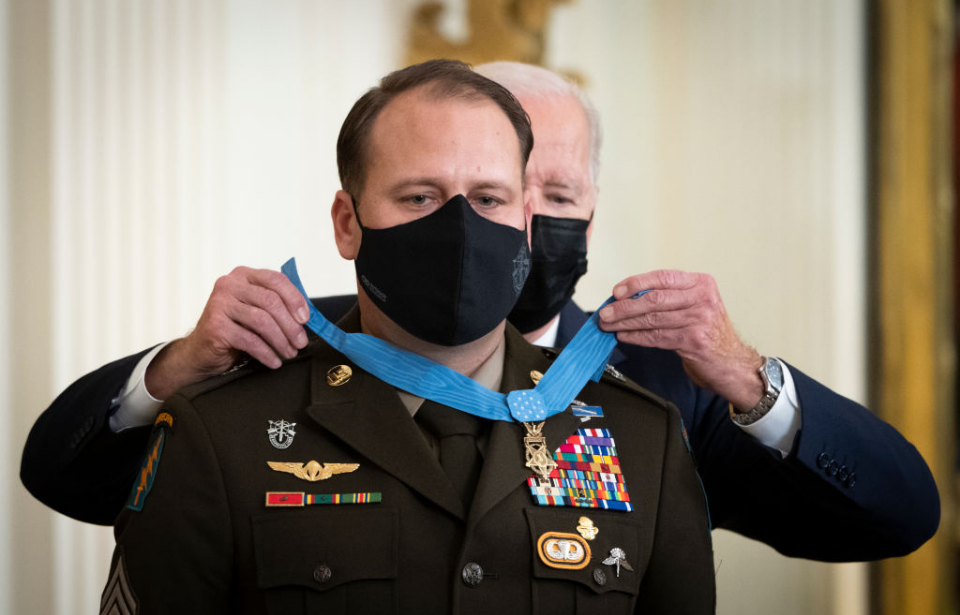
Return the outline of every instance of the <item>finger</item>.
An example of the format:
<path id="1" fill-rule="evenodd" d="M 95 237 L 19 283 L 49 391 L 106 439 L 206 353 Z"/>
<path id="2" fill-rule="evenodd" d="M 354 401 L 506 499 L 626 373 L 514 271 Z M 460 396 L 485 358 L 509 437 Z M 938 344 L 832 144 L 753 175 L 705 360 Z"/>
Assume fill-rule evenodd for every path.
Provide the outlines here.
<path id="1" fill-rule="evenodd" d="M 686 309 L 671 311 L 654 311 L 617 319 L 609 322 L 601 320 L 600 326 L 604 331 L 613 332 L 645 331 L 659 329 L 675 329 L 693 326 L 699 322 L 696 311 Z"/>
<path id="2" fill-rule="evenodd" d="M 307 337 L 302 325 L 289 310 L 286 303 L 273 291 L 260 286 L 250 285 L 245 288 L 244 295 L 244 302 L 250 306 L 261 310 L 270 315 L 289 343 L 297 348 L 303 348 L 307 342 Z"/>
<path id="3" fill-rule="evenodd" d="M 697 283 L 700 274 L 691 273 L 675 270 L 658 270 L 629 277 L 623 280 L 614 287 L 613 296 L 619 300 L 633 295 L 641 291 L 649 289 L 684 289 L 694 287 Z"/>
<path id="4" fill-rule="evenodd" d="M 616 334 L 618 341 L 629 344 L 677 351 L 685 348 L 688 342 L 688 330 L 684 328 L 677 329 L 654 329 L 627 331 L 621 331 Z"/>
<path id="5" fill-rule="evenodd" d="M 225 314 L 232 322 L 236 323 L 246 331 L 257 336 L 270 346 L 276 354 L 286 358 L 292 358 L 297 355 L 297 350 L 292 344 L 274 318 L 272 314 L 262 309 L 243 303 L 235 302 L 228 307 Z"/>
<path id="6" fill-rule="evenodd" d="M 308 339 L 302 327 L 281 296 L 273 288 L 283 289 L 286 285 L 299 295 L 296 289 L 283 274 L 267 270 L 256 270 L 238 267 L 227 276 L 218 279 L 211 301 L 223 306 L 224 311 L 236 310 L 237 303 L 259 309 L 269 314 L 280 329 L 290 345 L 300 349 L 306 346 Z M 272 287 L 263 286 L 261 282 L 270 283 Z M 257 333 L 261 332 L 259 328 L 252 328 Z M 242 323 L 249 328 L 251 323 Z M 231 318 L 236 318 L 231 311 Z"/>
<path id="7" fill-rule="evenodd" d="M 261 336 L 235 323 L 232 322 L 225 326 L 224 338 L 229 346 L 239 351 L 247 353 L 251 357 L 269 368 L 276 369 L 282 365 L 282 358 L 265 342 Z"/>
<path id="8" fill-rule="evenodd" d="M 250 270 L 249 277 L 250 281 L 271 291 L 276 293 L 299 324 L 305 324 L 309 319 L 309 307 L 306 299 L 303 295 L 283 273 L 267 269 Z"/>
<path id="9" fill-rule="evenodd" d="M 609 324 L 651 313 L 688 310 L 698 305 L 703 298 L 703 293 L 696 288 L 680 290 L 652 290 L 637 298 L 630 297 L 612 303 L 601 310 L 599 316 L 604 328 Z"/>

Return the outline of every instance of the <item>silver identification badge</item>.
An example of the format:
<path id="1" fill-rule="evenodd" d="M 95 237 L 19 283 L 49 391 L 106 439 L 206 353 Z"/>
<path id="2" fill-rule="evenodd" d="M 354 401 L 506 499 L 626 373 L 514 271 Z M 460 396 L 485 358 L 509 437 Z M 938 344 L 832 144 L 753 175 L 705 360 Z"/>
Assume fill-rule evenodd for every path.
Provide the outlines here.
<path id="1" fill-rule="evenodd" d="M 276 449 L 284 449 L 290 446 L 296 433 L 294 429 L 297 423 L 291 423 L 284 420 L 273 421 L 268 419 L 269 427 L 267 430 L 270 442 Z"/>

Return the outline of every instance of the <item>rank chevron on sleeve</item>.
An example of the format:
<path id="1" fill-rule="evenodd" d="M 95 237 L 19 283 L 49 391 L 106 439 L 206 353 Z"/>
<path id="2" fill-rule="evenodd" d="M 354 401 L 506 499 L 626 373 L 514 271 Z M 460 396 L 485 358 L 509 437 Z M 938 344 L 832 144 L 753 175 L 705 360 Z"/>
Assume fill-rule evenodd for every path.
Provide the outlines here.
<path id="1" fill-rule="evenodd" d="M 346 333 L 324 317 L 310 301 L 297 272 L 295 259 L 291 258 L 280 268 L 307 300 L 311 315 L 307 326 L 330 345 L 363 369 L 385 382 L 410 393 L 482 418 L 505 421 L 538 422 L 564 411 L 589 380 L 598 381 L 616 342 L 616 335 L 600 330 L 598 323 L 598 308 L 562 352 L 534 389 L 512 392 L 507 395 L 489 390 L 470 378 L 422 356 L 400 349 L 381 339 L 361 333 Z M 611 297 L 600 308 L 611 302 Z"/>

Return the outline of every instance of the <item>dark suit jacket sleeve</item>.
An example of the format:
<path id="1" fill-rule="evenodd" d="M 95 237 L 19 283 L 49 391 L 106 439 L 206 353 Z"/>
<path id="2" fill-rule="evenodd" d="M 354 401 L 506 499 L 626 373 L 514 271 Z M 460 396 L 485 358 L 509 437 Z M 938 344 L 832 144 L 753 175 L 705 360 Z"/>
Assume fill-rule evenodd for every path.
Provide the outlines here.
<path id="1" fill-rule="evenodd" d="M 228 510 L 228 500 L 218 460 L 207 430 L 192 405 L 179 395 L 174 395 L 163 407 L 175 416 L 173 428 L 165 430 L 164 441 L 149 492 L 145 493 L 140 512 L 124 506 L 117 518 L 114 532 L 117 544 L 112 562 L 115 569 L 123 559 L 124 574 L 141 613 L 196 613 L 215 614 L 228 612 L 233 574 L 232 522 Z M 138 465 L 136 484 L 140 484 L 141 469 Z M 153 449 L 151 437 L 148 450 Z M 108 578 L 115 577 L 113 569 Z"/>
<path id="2" fill-rule="evenodd" d="M 675 404 L 686 424 L 707 495 L 714 527 L 729 529 L 761 541 L 787 555 L 827 561 L 869 560 L 903 555 L 917 549 L 937 531 L 940 513 L 939 495 L 928 466 L 915 448 L 896 430 L 862 406 L 834 392 L 789 365 L 800 403 L 802 426 L 790 455 L 786 459 L 737 427 L 728 417 L 728 400 L 695 385 L 686 374 L 676 352 L 619 344 L 609 360 L 623 373 L 648 390 Z M 557 345 L 565 345 L 588 317 L 572 301 L 562 310 Z"/>
<path id="3" fill-rule="evenodd" d="M 148 440 L 150 427 L 128 429 L 117 435 L 110 430 L 108 418 L 113 409 L 112 403 L 147 350 L 113 362 L 82 377 L 67 388 L 41 415 L 32 428 L 25 445 L 21 463 L 21 480 L 29 491 L 40 501 L 57 511 L 78 520 L 105 525 L 112 525 L 127 496 Z M 335 321 L 344 315 L 357 300 L 354 294 L 312 300 L 318 308 L 330 320 Z"/>
<path id="4" fill-rule="evenodd" d="M 130 429 L 118 434 L 112 432 L 107 424 L 113 402 L 139 361 L 150 349 L 113 362 L 79 379 L 62 392 L 33 425 L 25 445 L 21 462 L 21 479 L 26 488 L 38 499 L 51 508 L 78 520 L 105 525 L 112 524 L 127 494 L 150 431 L 149 427 Z"/>
<path id="5" fill-rule="evenodd" d="M 935 533 L 939 522 L 940 507 L 938 491 L 926 463 L 914 447 L 893 428 L 860 405 L 837 394 L 790 366 L 797 390 L 803 423 L 790 455 L 785 459 L 736 427 L 727 417 L 726 401 L 712 395 L 696 419 L 694 448 L 708 493 L 714 525 L 735 531 L 766 543 L 785 555 L 829 561 L 869 560 L 904 555 L 918 548 Z"/>

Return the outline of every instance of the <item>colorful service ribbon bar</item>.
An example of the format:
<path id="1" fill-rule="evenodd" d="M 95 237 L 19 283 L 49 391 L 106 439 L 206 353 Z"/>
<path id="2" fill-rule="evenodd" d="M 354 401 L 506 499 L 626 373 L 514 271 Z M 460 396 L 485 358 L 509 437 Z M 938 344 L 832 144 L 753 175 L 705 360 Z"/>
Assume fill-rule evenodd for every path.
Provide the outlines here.
<path id="1" fill-rule="evenodd" d="M 528 486 L 536 504 L 546 506 L 564 506 L 629 511 L 633 510 L 626 484 L 621 470 L 613 437 L 608 429 L 580 429 L 553 453 L 558 467 L 551 472 L 549 479 L 542 479 L 532 475 L 528 480 Z"/>
<path id="2" fill-rule="evenodd" d="M 266 507 L 301 507 L 309 505 L 371 504 L 382 502 L 382 492 L 346 493 L 320 494 L 307 494 L 303 492 L 266 492 Z"/>

